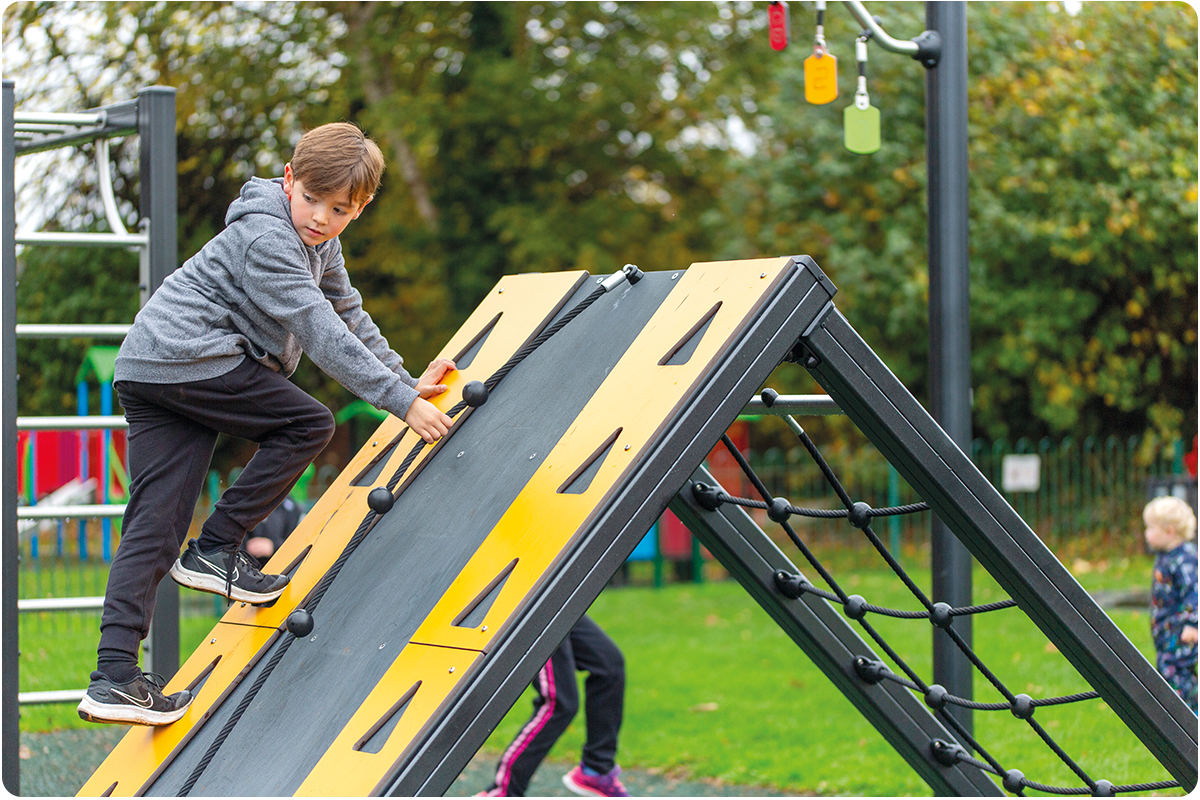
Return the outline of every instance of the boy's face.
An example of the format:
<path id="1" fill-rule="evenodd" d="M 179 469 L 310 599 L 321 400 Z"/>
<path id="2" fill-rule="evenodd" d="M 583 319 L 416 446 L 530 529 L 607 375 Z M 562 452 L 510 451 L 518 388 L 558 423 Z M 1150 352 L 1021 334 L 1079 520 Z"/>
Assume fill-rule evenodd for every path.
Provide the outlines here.
<path id="1" fill-rule="evenodd" d="M 370 199 L 360 205 L 351 202 L 348 191 L 344 190 L 333 195 L 317 195 L 305 189 L 301 181 L 295 179 L 289 163 L 285 168 L 283 188 L 289 200 L 292 222 L 305 245 L 316 246 L 340 235 L 352 220 L 357 218 Z"/>
<path id="2" fill-rule="evenodd" d="M 1151 550 L 1163 552 L 1170 551 L 1180 544 L 1181 540 L 1172 527 L 1166 527 L 1155 521 L 1145 519 L 1146 526 L 1145 531 L 1145 541 Z"/>

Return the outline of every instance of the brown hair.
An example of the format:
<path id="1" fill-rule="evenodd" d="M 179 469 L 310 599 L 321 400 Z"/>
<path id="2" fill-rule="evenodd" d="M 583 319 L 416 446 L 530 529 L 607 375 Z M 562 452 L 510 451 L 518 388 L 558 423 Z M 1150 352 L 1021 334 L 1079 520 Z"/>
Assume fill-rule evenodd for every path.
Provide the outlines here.
<path id="1" fill-rule="evenodd" d="M 362 206 L 378 189 L 384 167 L 384 159 L 379 147 L 354 124 L 339 122 L 322 125 L 304 134 L 295 147 L 291 162 L 293 176 L 317 195 L 328 195 L 348 190 L 351 202 Z"/>

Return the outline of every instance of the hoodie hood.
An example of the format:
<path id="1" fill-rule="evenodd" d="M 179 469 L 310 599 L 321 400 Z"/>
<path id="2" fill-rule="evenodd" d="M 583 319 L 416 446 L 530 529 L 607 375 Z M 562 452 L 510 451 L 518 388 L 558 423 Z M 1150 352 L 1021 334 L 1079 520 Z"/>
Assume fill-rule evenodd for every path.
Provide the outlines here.
<path id="1" fill-rule="evenodd" d="M 252 177 L 241 189 L 240 196 L 230 204 L 225 219 L 226 227 L 235 221 L 252 214 L 265 214 L 284 220 L 291 226 L 291 211 L 288 198 L 284 191 L 282 178 L 267 179 Z"/>

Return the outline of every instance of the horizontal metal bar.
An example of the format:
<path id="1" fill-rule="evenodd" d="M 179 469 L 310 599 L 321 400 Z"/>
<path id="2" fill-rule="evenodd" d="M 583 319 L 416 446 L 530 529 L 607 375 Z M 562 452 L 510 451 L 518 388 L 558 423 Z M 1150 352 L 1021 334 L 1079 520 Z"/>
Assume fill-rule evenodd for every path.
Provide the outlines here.
<path id="1" fill-rule="evenodd" d="M 127 429 L 128 424 L 123 416 L 109 415 L 92 415 L 88 416 L 47 416 L 39 417 L 17 416 L 17 430 L 90 430 Z"/>
<path id="2" fill-rule="evenodd" d="M 47 598 L 30 598 L 18 600 L 18 612 L 26 612 L 60 611 L 83 610 L 95 610 L 103 608 L 104 596 L 90 596 L 88 597 Z"/>
<path id="3" fill-rule="evenodd" d="M 96 126 L 105 124 L 107 115 L 105 112 L 82 113 L 37 112 L 14 112 L 13 117 L 16 125 L 29 124 L 50 124 L 62 126 Z"/>
<path id="4" fill-rule="evenodd" d="M 781 395 L 776 398 L 772 406 L 768 407 L 759 396 L 752 398 L 743 410 L 742 414 L 751 415 L 767 415 L 784 416 L 792 414 L 817 415 L 839 415 L 844 413 L 835 401 L 827 395 Z"/>
<path id="5" fill-rule="evenodd" d="M 20 705 L 57 704 L 77 703 L 86 695 L 86 690 L 59 690 L 57 691 L 25 692 L 18 693 L 18 701 Z"/>
<path id="6" fill-rule="evenodd" d="M 29 141 L 22 140 L 16 143 L 17 156 L 65 147 L 80 145 L 99 138 L 112 138 L 136 133 L 138 122 L 138 102 L 134 100 L 101 107 L 70 116 L 89 117 L 93 120 L 100 119 L 99 123 L 94 122 L 80 127 L 72 126 L 62 128 L 60 133 L 35 134 Z"/>
<path id="7" fill-rule="evenodd" d="M 879 44 L 886 50 L 896 53 L 912 56 L 917 55 L 919 47 L 917 42 L 897 40 L 888 34 L 883 29 L 872 17 L 863 4 L 857 0 L 846 0 L 845 4 L 857 21 L 871 32 L 873 41 Z"/>
<path id="8" fill-rule="evenodd" d="M 110 233 L 43 232 L 18 233 L 15 238 L 16 244 L 27 245 L 56 245 L 106 247 L 147 247 L 149 242 L 149 236 L 144 233 L 128 233 L 124 234 Z"/>
<path id="9" fill-rule="evenodd" d="M 126 504 L 95 504 L 93 505 L 41 505 L 18 507 L 17 512 L 18 519 L 49 519 L 72 518 L 114 518 L 123 516 L 126 508 Z"/>
<path id="10" fill-rule="evenodd" d="M 108 338 L 123 339 L 132 326 L 127 324 L 18 324 L 15 326 L 17 338 Z"/>
<path id="11" fill-rule="evenodd" d="M 69 126 L 60 124 L 21 123 L 17 123 L 14 131 L 18 134 L 46 134 L 65 133 L 69 128 Z"/>

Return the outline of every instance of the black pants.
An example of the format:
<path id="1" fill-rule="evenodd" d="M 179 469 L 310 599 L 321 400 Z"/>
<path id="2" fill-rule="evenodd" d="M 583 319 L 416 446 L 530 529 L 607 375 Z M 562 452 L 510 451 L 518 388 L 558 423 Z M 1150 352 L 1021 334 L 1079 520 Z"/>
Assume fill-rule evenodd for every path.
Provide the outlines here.
<path id="1" fill-rule="evenodd" d="M 582 765 L 601 773 L 608 773 L 614 766 L 623 711 L 625 675 L 623 655 L 615 644 L 594 621 L 584 615 L 533 680 L 532 685 L 537 695 L 534 701 L 534 713 L 502 756 L 489 791 L 498 790 L 498 794 L 508 796 L 524 796 L 534 772 L 577 713 L 579 704 L 576 670 L 589 673 L 585 681 L 586 740 L 582 754 Z"/>
<path id="2" fill-rule="evenodd" d="M 305 469 L 331 439 L 335 425 L 331 411 L 284 377 L 247 357 L 238 367 L 217 378 L 179 384 L 117 383 L 116 388 L 127 419 L 130 495 L 122 526 L 120 542 L 110 570 L 101 624 L 100 649 L 112 648 L 137 655 L 141 641 L 147 636 L 160 581 L 168 573 L 186 537 L 220 432 L 259 443 L 259 448 L 234 483 L 224 492 L 202 529 L 201 540 L 205 547 L 236 545 L 282 501 Z"/>

